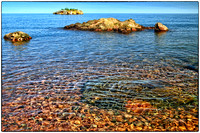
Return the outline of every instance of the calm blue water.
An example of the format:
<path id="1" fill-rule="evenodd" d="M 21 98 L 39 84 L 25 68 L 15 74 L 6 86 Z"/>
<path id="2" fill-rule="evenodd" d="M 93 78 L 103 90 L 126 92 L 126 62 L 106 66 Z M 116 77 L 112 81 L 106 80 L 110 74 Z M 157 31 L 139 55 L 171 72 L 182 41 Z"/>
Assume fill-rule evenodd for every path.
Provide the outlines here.
<path id="1" fill-rule="evenodd" d="M 140 70 L 146 69 L 151 70 L 155 68 L 154 66 L 170 66 L 176 70 L 176 68 L 183 71 L 192 71 L 184 68 L 184 67 L 190 65 L 198 68 L 198 14 L 97 14 L 71 15 L 35 14 L 2 14 L 2 79 L 3 87 L 17 87 L 25 85 L 31 82 L 39 82 L 43 80 L 49 80 L 52 84 L 55 82 L 62 84 L 70 77 L 71 78 L 78 82 L 82 77 L 82 81 L 94 78 L 104 77 L 112 75 L 117 76 L 126 75 L 133 70 L 137 70 L 135 66 Z M 79 22 L 81 23 L 89 20 L 112 17 L 113 17 L 122 21 L 132 18 L 138 23 L 144 26 L 153 26 L 159 21 L 168 27 L 171 31 L 161 34 L 156 34 L 153 30 L 149 30 L 132 33 L 128 35 L 120 34 L 112 32 L 102 32 L 80 31 L 64 30 L 63 27 L 70 24 Z M 11 43 L 4 40 L 3 36 L 9 32 L 22 31 L 29 34 L 33 39 L 27 44 L 16 46 Z"/>

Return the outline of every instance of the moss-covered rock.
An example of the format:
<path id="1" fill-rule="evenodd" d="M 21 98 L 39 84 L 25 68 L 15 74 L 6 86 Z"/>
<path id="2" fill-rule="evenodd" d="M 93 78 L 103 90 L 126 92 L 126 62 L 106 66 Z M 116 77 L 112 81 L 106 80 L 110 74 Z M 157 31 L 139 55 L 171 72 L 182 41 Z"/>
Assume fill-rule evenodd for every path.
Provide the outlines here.
<path id="1" fill-rule="evenodd" d="M 28 35 L 28 34 L 21 31 L 16 31 L 18 32 L 9 33 L 4 36 L 4 39 L 7 40 L 11 41 L 12 42 L 20 42 L 27 41 L 33 38 Z"/>

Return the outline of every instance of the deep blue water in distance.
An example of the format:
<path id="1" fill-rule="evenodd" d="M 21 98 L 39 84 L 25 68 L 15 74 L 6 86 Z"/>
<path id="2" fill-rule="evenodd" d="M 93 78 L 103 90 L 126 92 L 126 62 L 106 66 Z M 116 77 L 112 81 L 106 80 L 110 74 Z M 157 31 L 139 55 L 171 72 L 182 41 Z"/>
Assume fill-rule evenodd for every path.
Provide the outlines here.
<path id="1" fill-rule="evenodd" d="M 7 83 L 11 82 L 15 87 L 31 81 L 40 81 L 49 78 L 53 80 L 54 75 L 64 76 L 68 74 L 72 74 L 78 72 L 87 73 L 89 68 L 100 68 L 106 71 L 112 70 L 112 66 L 121 66 L 125 63 L 129 69 L 138 64 L 141 67 L 159 65 L 170 65 L 174 67 L 181 68 L 190 65 L 198 68 L 198 14 L 95 14 L 73 15 L 34 14 L 2 14 L 2 82 Z M 158 34 L 151 30 L 147 30 L 139 32 L 134 32 L 127 35 L 111 32 L 102 32 L 82 31 L 64 30 L 63 27 L 70 24 L 80 22 L 80 23 L 95 19 L 107 18 L 112 17 L 123 21 L 132 18 L 138 23 L 144 26 L 154 26 L 156 22 L 160 22 L 167 26 L 170 30 L 169 32 Z M 9 32 L 22 31 L 29 34 L 32 38 L 27 44 L 16 46 L 9 42 L 4 40 L 3 36 Z M 12 84 L 3 84 L 3 87 L 7 87 Z"/>

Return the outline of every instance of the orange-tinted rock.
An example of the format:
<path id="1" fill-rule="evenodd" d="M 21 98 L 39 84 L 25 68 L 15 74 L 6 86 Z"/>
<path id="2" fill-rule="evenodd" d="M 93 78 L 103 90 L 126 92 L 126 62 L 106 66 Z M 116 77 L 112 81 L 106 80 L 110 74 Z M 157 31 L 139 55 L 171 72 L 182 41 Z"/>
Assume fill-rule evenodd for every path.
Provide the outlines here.
<path id="1" fill-rule="evenodd" d="M 52 14 L 66 15 L 82 15 L 83 13 L 83 11 L 82 10 L 74 9 L 64 9 L 57 11 Z"/>
<path id="2" fill-rule="evenodd" d="M 12 42 L 21 42 L 26 41 L 32 39 L 28 34 L 20 31 L 16 31 L 18 32 L 9 33 L 4 36 L 4 39 Z"/>
<path id="3" fill-rule="evenodd" d="M 130 29 L 133 31 L 138 31 L 134 28 Z"/>
<path id="4" fill-rule="evenodd" d="M 125 21 L 120 21 L 114 18 L 100 18 L 102 19 L 94 20 L 90 20 L 86 22 L 81 23 L 83 24 L 78 23 L 65 26 L 64 28 L 67 29 L 85 30 L 96 31 L 114 31 L 125 34 L 128 34 L 133 31 L 138 31 L 135 29 L 142 29 L 142 26 L 136 23 L 133 19 L 129 19 Z M 132 30 L 133 29 L 135 30 Z"/>
<path id="5" fill-rule="evenodd" d="M 151 105 L 151 104 L 145 101 L 139 100 L 135 100 L 133 101 L 127 101 L 127 104 L 125 105 L 126 109 L 132 111 L 132 112 L 140 114 L 140 113 L 144 112 L 148 112 L 152 110 L 152 109 L 156 109 L 152 106 Z"/>
<path id="6" fill-rule="evenodd" d="M 155 24 L 155 31 L 158 31 L 156 32 L 161 31 L 168 31 L 168 28 L 164 25 L 161 23 L 159 22 Z"/>
<path id="7" fill-rule="evenodd" d="M 65 26 L 64 28 L 66 29 L 73 30 L 81 30 L 98 31 L 114 31 L 125 34 L 128 34 L 132 32 L 138 31 L 142 31 L 146 29 L 155 29 L 155 31 L 167 31 L 168 29 L 168 28 L 160 23 L 158 23 L 154 26 L 156 27 L 145 27 L 136 23 L 133 19 L 129 19 L 124 21 L 121 21 L 117 19 L 113 18 L 100 18 L 102 19 L 94 20 L 90 20 L 86 22 L 73 24 Z"/>

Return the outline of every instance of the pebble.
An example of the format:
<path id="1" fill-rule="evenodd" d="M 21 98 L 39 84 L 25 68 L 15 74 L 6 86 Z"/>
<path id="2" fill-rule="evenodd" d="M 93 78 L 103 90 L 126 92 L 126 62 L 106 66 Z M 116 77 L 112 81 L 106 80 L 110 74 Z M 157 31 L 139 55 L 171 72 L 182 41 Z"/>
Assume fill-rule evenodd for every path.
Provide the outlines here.
<path id="1" fill-rule="evenodd" d="M 123 121 L 123 117 L 120 115 L 116 117 L 116 120 L 119 122 Z"/>
<path id="2" fill-rule="evenodd" d="M 135 128 L 134 124 L 130 124 L 130 129 L 132 130 L 136 129 Z"/>
<path id="3" fill-rule="evenodd" d="M 97 128 L 97 125 L 93 124 L 92 127 Z"/>
<path id="4" fill-rule="evenodd" d="M 113 115 L 114 114 L 113 111 L 109 111 L 107 112 L 109 115 Z"/>
<path id="5" fill-rule="evenodd" d="M 131 118 L 133 116 L 131 115 L 126 113 L 124 114 L 125 118 Z"/>
<path id="6" fill-rule="evenodd" d="M 76 120 L 74 123 L 78 125 L 81 123 L 79 120 Z"/>
<path id="7" fill-rule="evenodd" d="M 49 90 L 45 92 L 45 89 L 49 86 L 50 82 L 44 82 L 36 85 L 35 83 L 29 86 L 25 85 L 24 84 L 23 89 L 17 89 L 17 93 L 19 97 L 11 102 L 4 100 L 2 107 L 2 131 L 20 131 L 19 127 L 24 131 L 48 131 L 55 132 L 59 130 L 64 131 L 99 131 L 97 130 L 106 131 L 156 131 L 198 131 L 198 118 L 194 117 L 198 114 L 198 108 L 194 105 L 195 107 L 191 109 L 187 108 L 186 104 L 182 108 L 178 107 L 177 111 L 183 111 L 181 112 L 173 113 L 175 112 L 173 108 L 165 109 L 160 109 L 149 111 L 144 114 L 144 111 L 133 111 L 131 107 L 126 109 L 125 111 L 101 109 L 96 106 L 91 105 L 87 103 L 83 103 L 78 100 L 75 101 L 76 96 L 79 96 L 78 91 L 68 92 L 67 87 L 63 87 L 63 90 L 59 88 L 59 83 L 55 83 L 52 87 L 48 88 Z M 196 88 L 199 85 L 194 83 L 194 85 L 187 88 L 182 85 L 183 86 L 182 90 L 179 90 L 174 87 L 165 87 L 161 89 L 155 89 L 154 91 L 160 90 L 161 93 L 166 91 L 171 97 L 171 93 L 176 96 L 181 95 L 189 90 L 188 88 L 193 88 L 196 84 Z M 152 72 L 142 70 L 138 70 L 133 72 L 138 79 L 145 80 L 145 77 L 139 76 L 135 73 L 143 74 L 150 73 Z M 148 108 L 155 108 L 150 104 L 140 101 L 141 105 L 136 108 L 145 110 Z M 163 74 L 163 70 L 155 68 L 155 71 L 151 73 L 154 74 L 159 80 L 160 76 L 157 73 Z M 162 79 L 163 80 L 169 80 L 172 86 L 177 84 L 184 79 L 174 80 L 177 82 L 173 82 L 173 76 L 171 79 Z M 13 95 L 8 95 L 7 90 L 2 90 L 3 96 L 8 97 Z M 174 121 L 174 123 L 168 120 L 170 119 L 178 119 L 180 118 L 185 121 Z M 72 106 L 76 106 L 77 102 L 80 109 L 72 110 Z M 41 95 L 38 95 L 34 88 L 34 84 L 38 91 L 42 91 Z M 156 125 L 157 123 L 166 125 L 166 127 L 171 127 L 168 129 L 158 125 Z M 31 97 L 25 96 L 21 96 L 24 92 Z M 71 84 L 70 77 L 65 80 Z M 95 97 L 94 100 L 102 100 L 101 98 Z M 120 70 L 122 76 L 127 76 Z M 64 120 L 59 118 L 64 116 L 66 119 Z M 12 123 L 17 123 L 17 125 L 22 125 L 18 127 Z M 191 89 L 190 93 L 193 93 L 194 89 Z M 10 110 L 16 107 L 18 110 Z M 101 71 L 94 70 L 98 73 L 101 73 Z M 84 77 L 83 73 L 78 73 L 81 75 Z M 150 75 L 151 80 L 155 80 Z M 49 98 L 44 98 L 45 94 Z M 33 129 L 27 128 L 23 128 L 27 126 Z M 156 127 L 152 126 L 155 122 Z M 172 110 L 170 114 L 168 110 Z M 134 76 L 130 74 L 129 77 Z M 127 100 L 133 101 L 128 98 Z M 176 127 L 171 126 L 174 124 Z M 184 93 L 180 92 L 184 90 Z M 40 109 L 43 112 L 39 112 Z M 140 121 L 140 124 L 136 124 Z M 62 86 L 67 86 L 67 84 Z M 13 94 L 16 92 L 14 90 Z M 31 87 L 31 91 L 29 88 Z M 60 98 L 62 97 L 66 99 Z M 11 115 L 7 115 L 10 113 Z M 136 66 L 140 67 L 139 65 Z"/>
<path id="8" fill-rule="evenodd" d="M 126 128 L 117 128 L 117 131 L 126 131 Z"/>
<path id="9" fill-rule="evenodd" d="M 25 127 L 27 125 L 25 124 L 21 124 L 22 127 Z"/>

